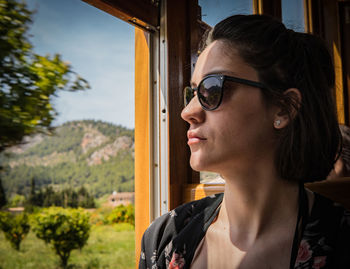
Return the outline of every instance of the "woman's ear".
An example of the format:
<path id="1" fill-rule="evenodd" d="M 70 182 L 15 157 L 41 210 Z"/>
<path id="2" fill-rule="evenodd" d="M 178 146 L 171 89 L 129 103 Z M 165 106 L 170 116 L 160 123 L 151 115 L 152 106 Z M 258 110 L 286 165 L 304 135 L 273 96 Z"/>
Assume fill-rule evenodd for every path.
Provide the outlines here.
<path id="1" fill-rule="evenodd" d="M 295 118 L 297 114 L 301 104 L 302 98 L 301 94 L 299 90 L 295 88 L 291 88 L 282 93 L 284 94 L 283 107 L 280 108 L 275 115 L 274 122 L 274 128 L 277 129 L 283 129 L 291 122 L 289 121 Z"/>

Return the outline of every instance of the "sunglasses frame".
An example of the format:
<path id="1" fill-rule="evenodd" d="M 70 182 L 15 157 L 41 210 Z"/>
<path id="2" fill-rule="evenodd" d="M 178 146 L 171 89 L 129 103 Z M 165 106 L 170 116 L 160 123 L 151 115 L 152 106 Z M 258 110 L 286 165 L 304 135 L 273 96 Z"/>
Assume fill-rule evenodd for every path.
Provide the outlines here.
<path id="1" fill-rule="evenodd" d="M 184 107 L 186 107 L 194 97 L 195 92 L 197 91 L 197 96 L 202 108 L 207 111 L 212 111 L 218 108 L 220 105 L 222 101 L 224 88 L 223 87 L 225 81 L 231 81 L 237 83 L 254 87 L 262 89 L 268 89 L 265 85 L 259 82 L 254 81 L 240 78 L 236 77 L 218 74 L 210 74 L 202 79 L 198 85 L 197 87 L 193 88 L 189 86 L 185 87 L 184 92 Z M 198 90 L 206 79 L 210 78 L 213 77 L 217 78 L 220 82 L 220 99 L 218 103 L 215 107 L 211 108 L 207 108 L 202 102 L 203 102 L 200 97 L 201 95 L 199 91 Z M 186 93 L 187 89 L 191 91 L 191 96 L 193 96 L 189 102 L 186 101 Z"/>

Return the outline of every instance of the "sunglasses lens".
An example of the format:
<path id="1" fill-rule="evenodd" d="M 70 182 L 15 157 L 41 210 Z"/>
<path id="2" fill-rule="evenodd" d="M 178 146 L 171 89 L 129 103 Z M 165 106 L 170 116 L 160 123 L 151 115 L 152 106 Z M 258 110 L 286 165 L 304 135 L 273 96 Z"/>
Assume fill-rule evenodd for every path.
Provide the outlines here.
<path id="1" fill-rule="evenodd" d="M 217 77 L 208 77 L 202 81 L 199 87 L 198 92 L 199 99 L 201 103 L 201 104 L 205 109 L 210 110 L 216 109 L 219 105 L 221 99 L 222 89 L 222 81 Z"/>
<path id="2" fill-rule="evenodd" d="M 194 96 L 194 92 L 192 88 L 190 87 L 185 87 L 184 92 L 184 106 L 186 107 L 192 99 Z"/>

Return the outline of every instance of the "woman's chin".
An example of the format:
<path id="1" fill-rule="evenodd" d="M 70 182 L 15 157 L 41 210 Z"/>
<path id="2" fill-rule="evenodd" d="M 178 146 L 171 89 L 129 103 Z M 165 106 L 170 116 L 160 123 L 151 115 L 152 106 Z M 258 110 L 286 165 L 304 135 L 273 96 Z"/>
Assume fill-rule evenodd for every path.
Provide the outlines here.
<path id="1" fill-rule="evenodd" d="M 209 167 L 207 160 L 204 160 L 200 158 L 198 158 L 198 156 L 191 155 L 190 161 L 190 165 L 193 170 L 198 172 L 203 171 L 208 171 Z"/>
<path id="2" fill-rule="evenodd" d="M 199 159 L 192 156 L 191 155 L 190 161 L 190 165 L 193 170 L 198 172 L 203 171 L 203 167 L 202 169 L 203 164 L 202 164 L 203 162 L 199 160 Z"/>

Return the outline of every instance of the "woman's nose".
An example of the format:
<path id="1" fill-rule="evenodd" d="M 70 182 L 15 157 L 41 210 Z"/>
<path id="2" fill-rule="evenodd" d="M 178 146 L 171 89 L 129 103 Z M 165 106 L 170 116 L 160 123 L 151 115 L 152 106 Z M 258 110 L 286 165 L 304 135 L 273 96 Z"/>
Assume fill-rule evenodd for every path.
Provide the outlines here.
<path id="1" fill-rule="evenodd" d="M 201 106 L 197 96 L 194 96 L 188 105 L 183 109 L 181 113 L 181 117 L 190 124 L 200 123 L 204 121 L 205 117 L 205 112 Z"/>

